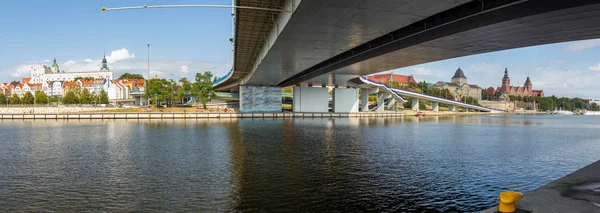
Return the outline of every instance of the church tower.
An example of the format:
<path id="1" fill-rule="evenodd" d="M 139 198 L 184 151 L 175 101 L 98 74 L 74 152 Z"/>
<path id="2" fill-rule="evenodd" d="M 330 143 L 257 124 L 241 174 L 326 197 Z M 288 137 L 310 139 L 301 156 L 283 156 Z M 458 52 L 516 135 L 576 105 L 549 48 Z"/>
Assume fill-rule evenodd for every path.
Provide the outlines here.
<path id="1" fill-rule="evenodd" d="M 502 82 L 501 91 L 508 91 L 510 88 L 510 79 L 508 75 L 507 68 L 505 68 L 504 77 L 503 75 Z"/>
<path id="2" fill-rule="evenodd" d="M 453 77 L 451 78 L 451 82 L 456 84 L 460 86 L 460 85 L 465 84 L 467 83 L 467 79 L 463 72 L 460 68 L 458 68 L 455 73 Z"/>
<path id="3" fill-rule="evenodd" d="M 53 73 L 58 73 L 59 71 L 59 66 L 56 61 L 56 58 L 54 58 L 53 63 L 51 66 L 51 68 L 50 68 Z"/>
<path id="4" fill-rule="evenodd" d="M 524 85 L 525 87 L 525 91 L 527 91 L 527 95 L 531 95 L 532 93 L 532 84 L 529 77 L 527 77 L 527 78 Z"/>
<path id="5" fill-rule="evenodd" d="M 105 56 L 105 53 L 102 61 L 102 64 L 101 71 L 109 71 L 109 69 L 107 65 L 107 60 Z"/>

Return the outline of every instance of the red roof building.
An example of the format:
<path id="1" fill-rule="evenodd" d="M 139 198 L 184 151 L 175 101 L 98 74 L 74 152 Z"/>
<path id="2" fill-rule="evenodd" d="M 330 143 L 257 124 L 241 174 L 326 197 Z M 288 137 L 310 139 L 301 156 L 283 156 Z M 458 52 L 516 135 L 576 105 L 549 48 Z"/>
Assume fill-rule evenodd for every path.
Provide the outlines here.
<path id="1" fill-rule="evenodd" d="M 494 96 L 496 92 L 496 89 L 492 88 L 494 87 L 490 87 L 486 89 L 486 93 L 488 97 Z"/>
<path id="2" fill-rule="evenodd" d="M 502 81 L 502 86 L 497 88 L 498 93 L 499 92 L 505 92 L 509 95 L 516 96 L 538 96 L 543 98 L 544 94 L 543 90 L 533 90 L 532 87 L 532 82 L 531 82 L 529 77 L 528 76 L 523 87 L 515 86 L 511 86 L 510 83 L 510 79 L 508 75 L 507 69 L 505 69 L 505 72 Z"/>
<path id="3" fill-rule="evenodd" d="M 383 83 L 394 81 L 400 84 L 409 84 L 410 82 L 417 83 L 417 82 L 413 77 L 412 75 L 408 76 L 404 75 L 400 75 L 391 73 L 387 74 L 378 74 L 367 76 L 370 80 Z"/>

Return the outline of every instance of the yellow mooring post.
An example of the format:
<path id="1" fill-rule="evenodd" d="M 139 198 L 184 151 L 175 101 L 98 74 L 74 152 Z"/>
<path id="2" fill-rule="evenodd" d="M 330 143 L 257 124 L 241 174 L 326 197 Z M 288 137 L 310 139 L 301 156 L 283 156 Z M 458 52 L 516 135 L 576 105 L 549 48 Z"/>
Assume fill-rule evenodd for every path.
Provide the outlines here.
<path id="1" fill-rule="evenodd" d="M 516 209 L 515 202 L 523 198 L 524 196 L 523 194 L 518 192 L 512 191 L 506 191 L 500 193 L 499 206 L 498 208 L 499 212 L 506 213 L 512 213 L 516 211 Z"/>

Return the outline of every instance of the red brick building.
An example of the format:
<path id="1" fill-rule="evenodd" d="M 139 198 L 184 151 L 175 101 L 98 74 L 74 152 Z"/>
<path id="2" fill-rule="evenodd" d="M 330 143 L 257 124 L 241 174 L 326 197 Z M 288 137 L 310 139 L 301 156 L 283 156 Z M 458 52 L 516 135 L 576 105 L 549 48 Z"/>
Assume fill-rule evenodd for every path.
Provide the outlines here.
<path id="1" fill-rule="evenodd" d="M 532 87 L 532 82 L 531 82 L 529 77 L 528 76 L 523 87 L 515 86 L 511 86 L 510 83 L 510 79 L 508 75 L 507 69 L 505 69 L 505 72 L 502 81 L 502 86 L 497 88 L 495 92 L 494 90 L 489 88 L 486 91 L 487 94 L 490 95 L 490 92 L 494 92 L 491 95 L 495 94 L 496 91 L 499 92 L 505 92 L 509 95 L 516 96 L 535 96 L 541 97 L 545 96 L 543 90 L 533 90 Z"/>
<path id="2" fill-rule="evenodd" d="M 400 75 L 391 73 L 386 73 L 388 74 L 378 74 L 367 76 L 370 80 L 378 82 L 385 83 L 393 81 L 398 83 L 401 85 L 409 84 L 410 82 L 417 83 L 417 82 L 413 77 L 412 75 L 408 76 L 404 75 Z"/>

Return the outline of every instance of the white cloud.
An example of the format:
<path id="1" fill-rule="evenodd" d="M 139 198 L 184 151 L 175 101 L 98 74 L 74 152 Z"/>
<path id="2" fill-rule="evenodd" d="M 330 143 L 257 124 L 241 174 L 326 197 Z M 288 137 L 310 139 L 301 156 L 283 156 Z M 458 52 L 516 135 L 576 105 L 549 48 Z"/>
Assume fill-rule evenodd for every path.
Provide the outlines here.
<path id="1" fill-rule="evenodd" d="M 593 48 L 598 47 L 600 47 L 600 39 L 591 39 L 593 40 L 589 40 L 577 41 L 570 44 L 565 47 L 565 51 L 568 52 L 579 52 L 584 50 Z"/>
<path id="2" fill-rule="evenodd" d="M 108 63 L 112 63 L 123 60 L 131 59 L 135 58 L 135 54 L 131 53 L 130 55 L 128 50 L 124 48 L 123 48 L 119 50 L 112 51 L 110 55 L 106 56 L 107 61 Z"/>
<path id="3" fill-rule="evenodd" d="M 413 71 L 414 75 L 420 75 L 435 76 L 440 77 L 442 76 L 438 73 L 436 73 L 430 69 L 429 69 L 422 67 L 416 67 L 418 68 L 414 68 Z"/>
<path id="4" fill-rule="evenodd" d="M 14 70 L 16 70 L 15 72 L 11 72 L 10 75 L 12 77 L 20 77 L 29 76 L 31 71 L 31 67 L 35 65 L 36 64 L 26 64 L 19 66 Z M 13 80 L 15 80 L 14 78 Z"/>
<path id="5" fill-rule="evenodd" d="M 600 71 L 600 63 L 589 67 L 588 68 L 589 70 L 594 71 Z"/>
<path id="6" fill-rule="evenodd" d="M 500 72 L 504 70 L 499 64 L 491 64 L 483 62 L 482 63 L 478 63 L 472 64 L 466 69 L 468 70 L 463 70 L 466 72 L 473 73 L 492 74 L 502 73 Z"/>

